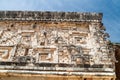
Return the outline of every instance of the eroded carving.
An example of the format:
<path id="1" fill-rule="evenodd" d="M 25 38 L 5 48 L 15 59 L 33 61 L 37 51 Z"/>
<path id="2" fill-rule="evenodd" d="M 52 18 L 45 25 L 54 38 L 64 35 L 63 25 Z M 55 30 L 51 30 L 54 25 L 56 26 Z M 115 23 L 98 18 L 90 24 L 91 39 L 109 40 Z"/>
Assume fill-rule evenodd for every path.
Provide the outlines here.
<path id="1" fill-rule="evenodd" d="M 3 22 L 5 21 L 0 22 L 0 60 L 1 64 L 5 63 L 4 65 L 9 62 L 10 65 L 18 66 L 22 66 L 22 69 L 25 69 L 27 66 L 27 70 L 29 67 L 32 68 L 39 69 L 39 67 L 49 67 L 56 68 L 53 70 L 59 70 L 58 66 L 59 67 L 71 67 L 74 69 L 82 71 L 83 70 L 81 69 L 88 68 L 89 72 L 93 68 L 100 68 L 104 71 L 105 70 L 101 68 L 111 68 L 108 70 L 113 70 L 113 68 L 108 67 L 114 64 L 113 58 L 114 56 L 113 54 L 114 52 L 110 43 L 107 39 L 110 36 L 104 31 L 105 29 L 102 23 L 97 21 L 89 22 L 91 21 L 80 21 L 82 22 L 76 20 L 75 22 L 72 20 L 64 20 L 58 21 L 54 20 L 49 20 L 51 21 L 47 20 L 50 19 L 49 16 L 42 16 L 45 18 L 40 18 L 45 20 L 41 21 L 32 21 L 28 20 L 22 21 L 15 21 L 9 22 L 11 21 Z M 65 70 L 64 68 L 60 68 L 60 70 Z M 56 19 L 59 19 L 56 15 L 57 18 L 54 19 Z M 55 18 L 53 17 L 51 18 L 53 19 Z M 84 20 L 86 19 L 82 19 L 80 20 Z M 47 70 L 47 68 L 44 69 Z"/>

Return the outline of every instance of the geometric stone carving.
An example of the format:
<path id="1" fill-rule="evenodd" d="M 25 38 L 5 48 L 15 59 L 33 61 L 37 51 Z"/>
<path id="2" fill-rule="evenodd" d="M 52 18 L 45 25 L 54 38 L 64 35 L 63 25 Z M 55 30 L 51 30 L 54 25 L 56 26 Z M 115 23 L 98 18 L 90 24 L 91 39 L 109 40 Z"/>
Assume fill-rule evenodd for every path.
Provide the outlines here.
<path id="1" fill-rule="evenodd" d="M 9 62 L 9 66 L 17 66 L 17 69 L 20 70 L 43 70 L 49 71 L 49 68 L 53 69 L 54 71 L 58 70 L 59 71 L 66 71 L 72 68 L 73 72 L 78 71 L 76 72 L 83 71 L 93 71 L 97 72 L 102 71 L 114 72 L 114 69 L 109 67 L 110 66 L 114 66 L 114 62 L 110 61 L 113 59 L 114 55 L 114 51 L 112 47 L 107 40 L 108 34 L 106 33 L 101 21 L 102 17 L 101 14 L 97 13 L 93 14 L 94 13 L 69 13 L 55 12 L 57 13 L 51 12 L 50 13 L 44 12 L 29 12 L 31 13 L 25 12 L 27 13 L 21 12 L 19 13 L 15 12 L 16 16 L 12 17 L 12 14 L 7 15 L 10 12 L 0 13 L 1 14 L 5 15 L 3 16 L 0 15 L 0 65 L 6 66 Z M 30 15 L 33 14 L 33 16 Z M 70 68 L 65 68 L 68 67 Z"/>

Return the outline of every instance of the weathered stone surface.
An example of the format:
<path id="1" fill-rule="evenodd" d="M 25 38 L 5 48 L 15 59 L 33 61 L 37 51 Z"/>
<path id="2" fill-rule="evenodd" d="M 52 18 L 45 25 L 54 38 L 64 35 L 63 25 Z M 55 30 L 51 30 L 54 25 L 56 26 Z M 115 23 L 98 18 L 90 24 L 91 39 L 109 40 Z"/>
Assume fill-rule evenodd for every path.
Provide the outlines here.
<path id="1" fill-rule="evenodd" d="M 87 13 L 73 12 L 53 12 L 45 11 L 47 12 L 33 11 L 0 11 L 0 20 L 40 20 L 44 21 L 42 20 L 49 21 L 88 21 L 88 22 L 92 21 L 96 21 L 101 22 L 102 18 L 102 13 Z"/>
<path id="2" fill-rule="evenodd" d="M 20 74 L 42 74 L 51 75 L 49 74 L 58 75 L 67 75 L 71 74 L 72 75 L 83 76 L 87 74 L 88 76 L 92 74 L 92 76 L 108 76 L 108 80 L 112 78 L 115 79 L 114 66 L 115 61 L 114 54 L 114 50 L 112 46 L 107 39 L 108 35 L 104 30 L 105 30 L 101 21 L 102 19 L 102 14 L 98 13 L 88 13 L 66 12 L 34 12 L 28 11 L 24 12 L 20 11 L 1 11 L 0 14 L 0 70 L 1 68 L 0 73 L 8 71 L 7 73 Z M 88 79 L 82 78 L 86 80 Z"/>

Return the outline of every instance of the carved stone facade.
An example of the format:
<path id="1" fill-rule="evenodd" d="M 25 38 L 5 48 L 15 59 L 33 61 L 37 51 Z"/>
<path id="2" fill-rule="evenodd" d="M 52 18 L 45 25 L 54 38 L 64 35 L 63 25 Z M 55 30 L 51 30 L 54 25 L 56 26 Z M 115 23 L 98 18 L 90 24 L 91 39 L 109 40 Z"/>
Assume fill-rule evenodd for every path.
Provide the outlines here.
<path id="1" fill-rule="evenodd" d="M 1 73 L 5 73 L 11 75 L 8 73 L 13 73 L 12 75 L 17 73 L 28 74 L 35 74 L 58 75 L 67 75 L 86 76 L 86 77 L 79 79 L 80 80 L 94 80 L 98 79 L 103 80 L 114 80 L 115 78 L 114 68 L 115 66 L 114 64 L 115 60 L 114 55 L 114 51 L 111 45 L 110 46 L 110 41 L 106 38 L 110 36 L 104 31 L 105 29 L 101 21 L 102 19 L 102 14 L 100 13 L 88 13 L 66 12 L 33 12 L 27 11 L 29 12 L 15 11 L 1 11 L 0 14 L 0 65 Z M 93 77 L 89 79 L 87 76 L 97 76 L 97 79 Z M 102 76 L 107 76 L 105 77 L 100 77 Z"/>

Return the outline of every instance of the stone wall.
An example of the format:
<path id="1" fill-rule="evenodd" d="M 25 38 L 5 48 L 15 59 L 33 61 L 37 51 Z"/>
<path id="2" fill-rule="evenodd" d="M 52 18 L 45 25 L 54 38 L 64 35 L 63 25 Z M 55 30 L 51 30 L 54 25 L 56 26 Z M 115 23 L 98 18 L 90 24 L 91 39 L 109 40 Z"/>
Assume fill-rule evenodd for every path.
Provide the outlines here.
<path id="1" fill-rule="evenodd" d="M 23 12 L 19 11 L 1 11 L 0 14 L 0 66 L 1 72 L 5 72 L 8 71 L 8 73 L 13 73 L 40 74 L 69 75 L 75 75 L 80 76 L 84 75 L 101 76 L 109 76 L 109 80 L 113 78 L 114 80 L 115 78 L 115 64 L 114 51 L 113 47 L 108 39 L 109 35 L 105 32 L 105 28 L 102 22 L 101 23 L 102 18 L 102 14 L 100 13 L 88 13 L 66 12 L 32 12 L 27 11 Z"/>

